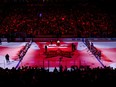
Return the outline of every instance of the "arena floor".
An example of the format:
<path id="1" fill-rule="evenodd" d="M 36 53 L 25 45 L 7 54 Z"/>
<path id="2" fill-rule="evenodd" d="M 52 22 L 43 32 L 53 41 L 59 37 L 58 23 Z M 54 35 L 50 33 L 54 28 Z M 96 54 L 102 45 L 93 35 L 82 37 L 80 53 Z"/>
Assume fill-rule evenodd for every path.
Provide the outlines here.
<path id="1" fill-rule="evenodd" d="M 88 66 L 92 68 L 98 67 L 102 67 L 102 66 L 98 60 L 95 57 L 88 49 L 83 42 L 77 42 L 77 41 L 75 42 L 61 42 L 59 47 L 54 41 L 51 45 L 50 42 L 33 42 L 31 46 L 28 50 L 26 54 L 23 58 L 21 62 L 19 63 L 19 62 L 18 54 L 20 50 L 24 47 L 27 42 L 9 42 L 11 43 L 3 42 L 0 46 L 0 67 L 4 68 L 8 68 L 11 69 L 12 67 L 16 67 L 18 63 L 20 64 L 19 65 L 18 67 L 26 66 L 37 67 L 43 67 L 51 69 L 51 70 L 55 68 L 53 67 L 57 67 L 58 68 L 61 64 L 64 68 L 65 65 L 68 69 L 69 68 L 73 65 L 75 65 L 79 67 L 82 66 Z M 116 42 L 93 42 L 94 46 L 102 52 L 102 56 L 100 61 L 106 66 L 110 66 L 111 67 L 116 68 Z M 10 58 L 10 62 L 8 63 L 6 62 L 5 57 L 6 54 L 9 54 Z M 76 50 L 72 52 L 72 43 L 76 46 Z M 47 52 L 45 52 L 45 45 L 47 45 Z"/>

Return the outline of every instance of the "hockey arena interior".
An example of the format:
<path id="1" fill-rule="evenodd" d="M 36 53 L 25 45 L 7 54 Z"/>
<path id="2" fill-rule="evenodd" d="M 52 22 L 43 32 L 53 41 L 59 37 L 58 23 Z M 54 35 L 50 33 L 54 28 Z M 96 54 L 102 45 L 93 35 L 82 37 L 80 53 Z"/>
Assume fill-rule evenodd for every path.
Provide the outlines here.
<path id="1" fill-rule="evenodd" d="M 56 81 L 56 83 L 62 83 L 65 81 L 71 81 L 69 82 L 77 81 L 79 85 L 81 82 L 86 83 L 86 82 L 91 85 L 94 83 L 98 84 L 99 83 L 107 83 L 115 81 L 116 63 L 116 24 L 115 26 L 116 21 L 115 4 L 113 0 L 4 0 L 0 2 L 0 83 L 6 85 L 6 82 L 10 84 L 15 83 L 21 86 L 32 86 L 41 84 L 40 82 L 52 81 Z"/>

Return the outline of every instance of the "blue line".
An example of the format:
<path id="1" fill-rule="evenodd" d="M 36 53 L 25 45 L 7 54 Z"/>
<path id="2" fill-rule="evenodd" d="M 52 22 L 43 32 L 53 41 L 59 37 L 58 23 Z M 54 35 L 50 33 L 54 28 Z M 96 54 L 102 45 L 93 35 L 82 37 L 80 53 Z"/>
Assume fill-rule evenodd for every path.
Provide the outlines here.
<path id="1" fill-rule="evenodd" d="M 20 63 L 23 58 L 23 56 L 19 61 L 15 68 L 17 69 Z"/>
<path id="2" fill-rule="evenodd" d="M 104 65 L 100 60 L 100 59 L 95 56 L 98 61 L 100 62 L 103 67 L 106 67 Z"/>

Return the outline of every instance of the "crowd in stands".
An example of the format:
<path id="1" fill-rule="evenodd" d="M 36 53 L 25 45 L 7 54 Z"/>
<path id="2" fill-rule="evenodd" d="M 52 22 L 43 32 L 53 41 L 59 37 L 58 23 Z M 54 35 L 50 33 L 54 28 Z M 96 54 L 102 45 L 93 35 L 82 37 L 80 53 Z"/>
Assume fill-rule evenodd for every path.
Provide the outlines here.
<path id="1" fill-rule="evenodd" d="M 116 33 L 115 35 L 116 30 L 115 28 L 115 24 L 114 19 L 115 21 L 115 16 L 110 14 L 105 11 L 98 8 L 95 4 L 83 3 L 79 3 L 76 5 L 67 7 L 63 6 L 59 7 L 53 7 L 45 4 L 41 4 L 41 6 L 39 6 L 36 4 L 29 4 L 14 6 L 13 8 L 13 5 L 10 11 L 9 11 L 7 15 L 2 21 L 0 24 L 0 29 L 1 29 L 0 33 L 1 37 L 39 37 L 48 35 L 49 37 L 51 34 L 51 37 L 61 37 L 65 36 L 70 37 L 79 37 L 77 38 L 85 37 L 89 38 L 93 37 L 102 38 L 111 37 L 115 37 Z M 1 16 L 0 18 L 1 20 Z"/>

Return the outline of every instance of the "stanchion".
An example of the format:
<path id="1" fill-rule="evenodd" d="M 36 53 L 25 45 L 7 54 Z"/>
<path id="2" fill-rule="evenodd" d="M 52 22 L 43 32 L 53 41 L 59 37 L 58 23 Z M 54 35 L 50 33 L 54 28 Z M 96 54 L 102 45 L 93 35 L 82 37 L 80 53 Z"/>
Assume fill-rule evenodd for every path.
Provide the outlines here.
<path id="1" fill-rule="evenodd" d="M 50 63 L 49 59 L 48 62 L 48 68 L 49 70 Z"/>
<path id="2" fill-rule="evenodd" d="M 44 58 L 43 60 L 43 69 L 44 67 Z"/>
<path id="3" fill-rule="evenodd" d="M 5 59 L 4 61 L 4 70 L 5 68 Z"/>

